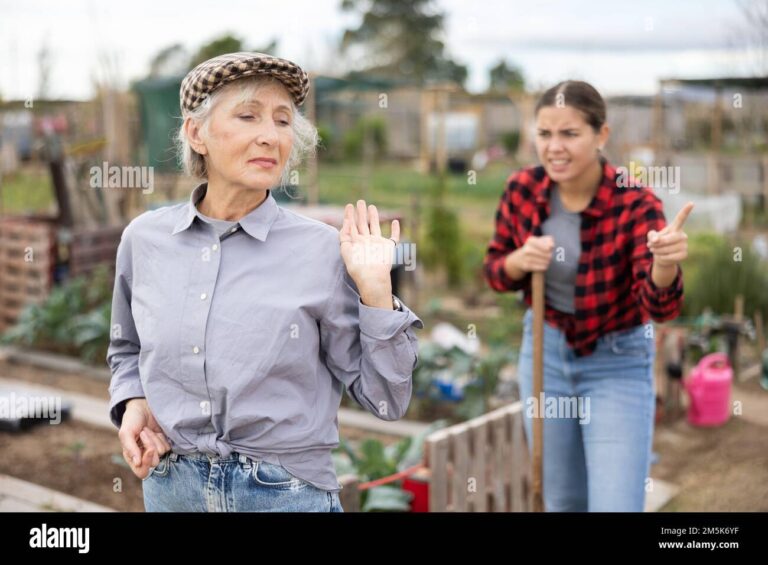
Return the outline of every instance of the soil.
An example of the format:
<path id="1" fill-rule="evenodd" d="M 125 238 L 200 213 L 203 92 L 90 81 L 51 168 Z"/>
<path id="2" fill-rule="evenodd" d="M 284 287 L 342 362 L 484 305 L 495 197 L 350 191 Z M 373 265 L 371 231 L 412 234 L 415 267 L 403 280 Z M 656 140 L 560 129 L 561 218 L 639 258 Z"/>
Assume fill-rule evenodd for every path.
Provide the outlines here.
<path id="1" fill-rule="evenodd" d="M 69 420 L 57 425 L 41 424 L 21 433 L 0 432 L 0 472 L 121 511 L 144 511 L 141 482 L 122 461 L 121 449 L 116 433 L 74 420 Z"/>

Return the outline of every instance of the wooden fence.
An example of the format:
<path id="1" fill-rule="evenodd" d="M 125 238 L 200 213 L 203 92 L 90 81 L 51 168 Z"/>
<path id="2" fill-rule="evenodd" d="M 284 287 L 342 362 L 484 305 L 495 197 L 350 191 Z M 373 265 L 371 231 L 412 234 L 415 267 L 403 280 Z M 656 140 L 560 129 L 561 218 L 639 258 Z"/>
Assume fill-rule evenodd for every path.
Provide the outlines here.
<path id="1" fill-rule="evenodd" d="M 429 512 L 518 512 L 531 511 L 530 458 L 523 427 L 523 403 L 516 402 L 469 421 L 434 432 L 425 440 L 425 452 L 430 473 L 429 500 Z"/>

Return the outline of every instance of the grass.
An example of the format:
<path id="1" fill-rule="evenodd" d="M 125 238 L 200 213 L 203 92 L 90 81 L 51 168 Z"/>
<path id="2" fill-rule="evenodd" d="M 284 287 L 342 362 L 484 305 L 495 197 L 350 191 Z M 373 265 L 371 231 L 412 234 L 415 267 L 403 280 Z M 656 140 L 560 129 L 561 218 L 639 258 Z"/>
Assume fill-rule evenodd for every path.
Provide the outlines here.
<path id="1" fill-rule="evenodd" d="M 12 215 L 54 213 L 56 209 L 53 189 L 48 169 L 44 167 L 26 167 L 19 170 L 16 174 L 5 177 L 0 181 L 0 215 Z"/>
<path id="2" fill-rule="evenodd" d="M 403 228 L 408 229 L 414 195 L 418 195 L 422 216 L 430 201 L 430 192 L 438 182 L 435 176 L 418 172 L 402 165 L 388 163 L 379 165 L 371 170 L 367 194 L 365 194 L 365 179 L 363 166 L 356 164 L 321 164 L 319 174 L 319 191 L 322 203 L 343 205 L 364 198 L 380 207 L 400 210 L 406 217 Z M 447 180 L 446 204 L 459 215 L 462 234 L 474 244 L 485 246 L 492 234 L 495 212 L 507 178 L 513 169 L 511 165 L 497 163 L 478 174 L 474 184 L 469 184 L 467 175 L 448 175 Z"/>

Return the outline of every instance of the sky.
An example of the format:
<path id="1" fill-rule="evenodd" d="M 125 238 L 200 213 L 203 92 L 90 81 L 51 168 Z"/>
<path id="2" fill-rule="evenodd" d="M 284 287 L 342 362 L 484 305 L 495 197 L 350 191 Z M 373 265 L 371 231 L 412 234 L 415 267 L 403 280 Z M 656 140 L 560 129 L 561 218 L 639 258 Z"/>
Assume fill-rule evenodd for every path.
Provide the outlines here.
<path id="1" fill-rule="evenodd" d="M 567 78 L 588 80 L 605 95 L 653 95 L 661 78 L 699 78 L 721 76 L 748 76 L 755 73 L 755 60 L 744 38 L 744 19 L 735 0 L 435 0 L 434 6 L 446 14 L 444 39 L 450 56 L 469 67 L 468 90 L 478 92 L 488 87 L 488 70 L 502 59 L 521 68 L 529 87 L 542 88 Z M 147 75 L 150 60 L 161 48 L 179 42 L 191 51 L 227 31 L 241 37 L 252 48 L 278 40 L 277 55 L 293 60 L 309 71 L 337 74 L 342 69 L 335 51 L 345 28 L 356 26 L 361 16 L 341 11 L 341 0 L 223 0 L 204 2 L 196 0 L 132 0 L 126 3 L 109 0 L 0 0 L 0 94 L 7 99 L 31 98 L 37 94 L 39 79 L 37 54 L 46 42 L 51 53 L 50 98 L 86 99 L 92 96 L 94 80 L 108 72 L 120 87 Z"/>

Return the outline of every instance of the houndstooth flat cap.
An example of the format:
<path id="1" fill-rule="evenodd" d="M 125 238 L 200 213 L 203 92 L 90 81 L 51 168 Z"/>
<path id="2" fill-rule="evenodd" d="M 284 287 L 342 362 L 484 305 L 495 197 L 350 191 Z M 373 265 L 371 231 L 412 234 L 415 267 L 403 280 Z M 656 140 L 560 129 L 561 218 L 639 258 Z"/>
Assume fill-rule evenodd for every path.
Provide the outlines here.
<path id="1" fill-rule="evenodd" d="M 239 52 L 218 56 L 201 63 L 189 72 L 182 81 L 180 91 L 180 102 L 182 110 L 191 111 L 200 105 L 204 99 L 217 89 L 228 83 L 241 78 L 262 74 L 273 76 L 284 84 L 297 106 L 304 102 L 309 88 L 309 77 L 297 64 L 287 60 L 256 52 Z"/>

